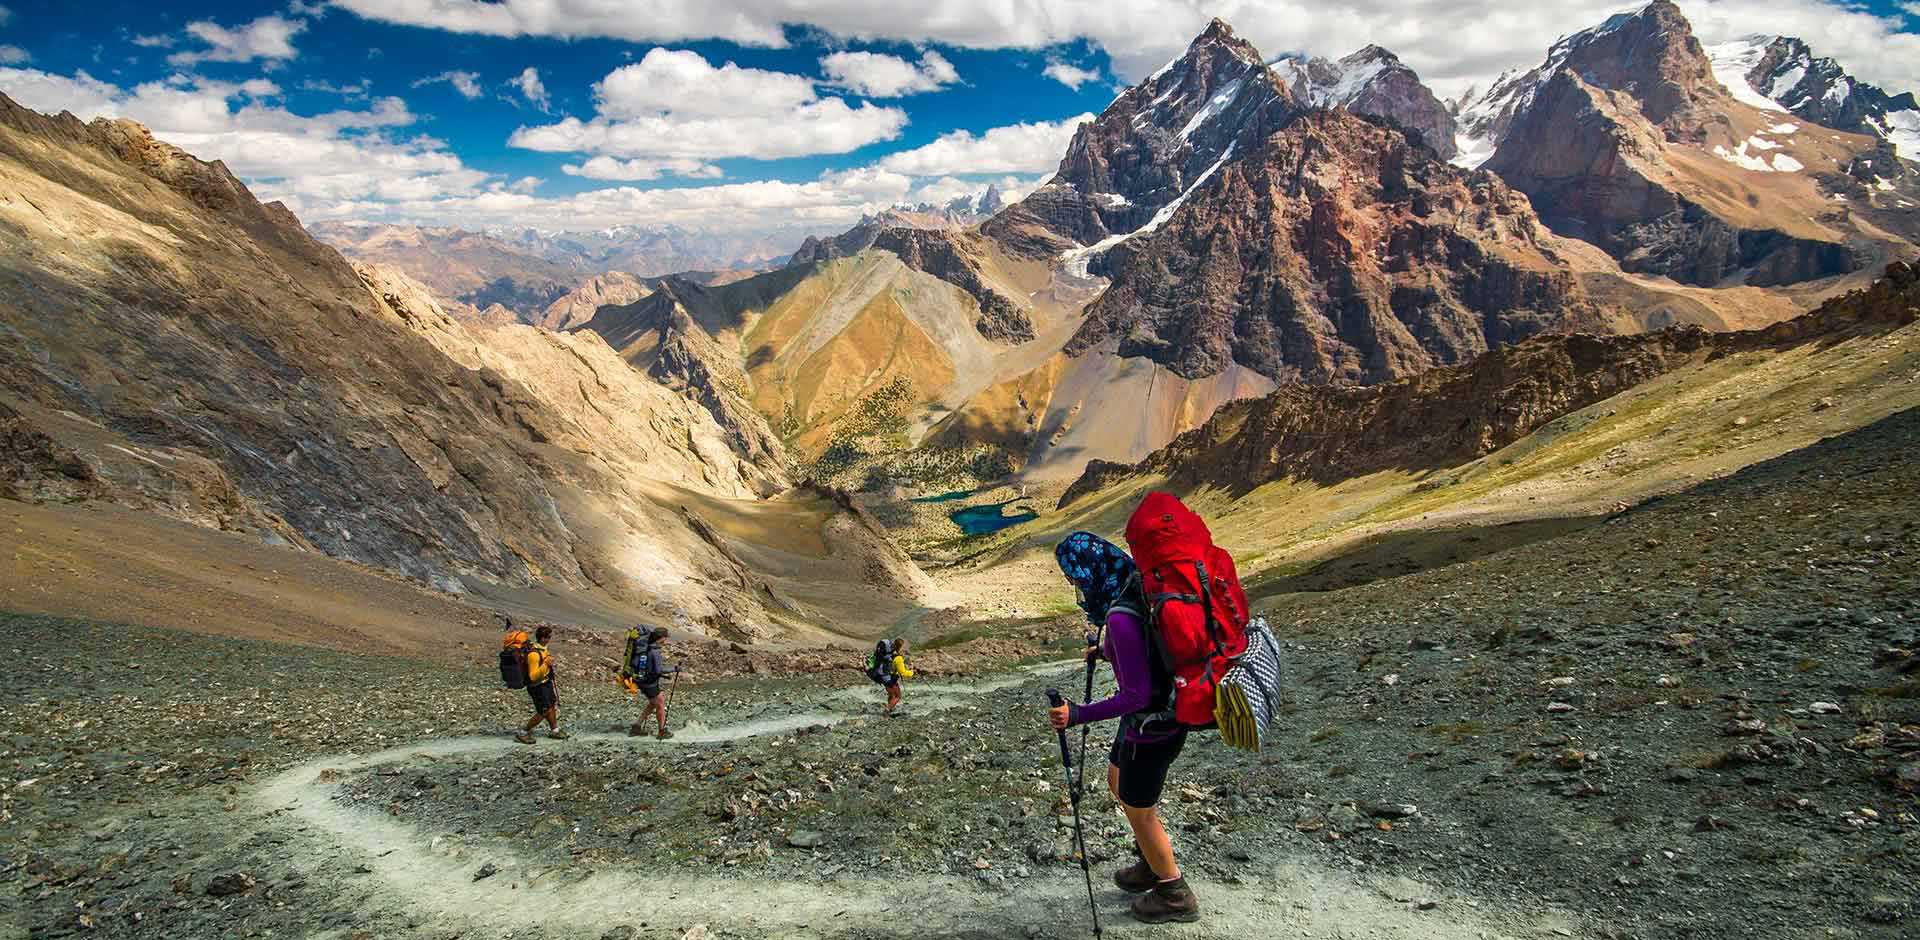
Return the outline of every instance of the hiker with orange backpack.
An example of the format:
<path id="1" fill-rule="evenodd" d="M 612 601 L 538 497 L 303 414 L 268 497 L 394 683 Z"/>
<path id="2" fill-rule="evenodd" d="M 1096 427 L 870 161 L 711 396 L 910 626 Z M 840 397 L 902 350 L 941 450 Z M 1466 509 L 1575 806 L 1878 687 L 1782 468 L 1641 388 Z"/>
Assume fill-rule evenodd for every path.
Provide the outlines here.
<path id="1" fill-rule="evenodd" d="M 1091 533 L 1075 532 L 1056 546 L 1056 562 L 1076 588 L 1077 601 L 1095 628 L 1104 627 L 1103 636 L 1087 649 L 1088 659 L 1103 658 L 1113 666 L 1118 691 L 1100 702 L 1060 704 L 1050 710 L 1050 723 L 1058 731 L 1116 718 L 1121 721 L 1108 756 L 1107 788 L 1122 809 L 1133 833 L 1139 860 L 1113 875 L 1115 885 L 1135 896 L 1130 908 L 1134 918 L 1150 923 L 1197 921 L 1201 906 L 1177 863 L 1172 844 L 1157 810 L 1170 768 L 1185 746 L 1188 730 L 1167 715 L 1174 692 L 1171 674 L 1154 652 L 1148 630 L 1148 607 L 1134 561 L 1120 548 Z M 1078 804 L 1077 789 L 1069 795 Z"/>
<path id="2" fill-rule="evenodd" d="M 542 625 L 536 629 L 534 642 L 526 646 L 524 655 L 526 688 L 534 706 L 534 715 L 515 736 L 515 740 L 524 744 L 536 743 L 532 732 L 544 719 L 549 727 L 548 738 L 563 740 L 571 736 L 558 727 L 556 677 L 551 654 L 546 645 L 552 637 L 552 626 Z"/>

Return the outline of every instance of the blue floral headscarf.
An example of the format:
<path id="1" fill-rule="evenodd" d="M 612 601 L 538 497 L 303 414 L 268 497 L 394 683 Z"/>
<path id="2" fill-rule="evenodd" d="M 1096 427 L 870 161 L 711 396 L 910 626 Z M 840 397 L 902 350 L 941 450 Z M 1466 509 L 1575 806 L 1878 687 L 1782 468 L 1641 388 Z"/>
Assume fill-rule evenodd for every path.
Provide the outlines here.
<path id="1" fill-rule="evenodd" d="M 1079 589 L 1082 596 L 1080 603 L 1092 625 L 1103 625 L 1110 609 L 1115 603 L 1138 592 L 1137 567 L 1125 551 L 1097 535 L 1082 531 L 1071 534 L 1055 548 L 1056 559 L 1062 571 Z"/>

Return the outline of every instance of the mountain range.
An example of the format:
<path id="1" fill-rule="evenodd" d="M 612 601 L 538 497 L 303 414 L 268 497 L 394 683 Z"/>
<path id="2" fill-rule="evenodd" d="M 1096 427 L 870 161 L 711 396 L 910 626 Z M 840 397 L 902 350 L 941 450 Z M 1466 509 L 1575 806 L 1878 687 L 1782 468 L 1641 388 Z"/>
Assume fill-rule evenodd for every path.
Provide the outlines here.
<path id="1" fill-rule="evenodd" d="M 1371 45 L 1339 60 L 1266 56 L 1220 20 L 1074 134 L 1051 178 L 1024 198 L 894 207 L 789 252 L 767 244 L 634 226 L 587 234 L 324 223 L 305 228 L 281 205 L 260 203 L 227 171 L 155 140 L 137 125 L 0 108 L 0 154 L 24 199 L 6 202 L 8 291 L 0 390 L 8 489 L 20 498 L 99 500 L 368 564 L 459 592 L 558 586 L 628 610 L 665 611 L 712 634 L 750 639 L 811 629 L 851 598 L 878 624 L 932 597 L 930 583 L 850 490 L 1075 485 L 1075 497 L 1160 474 L 1207 483 L 1195 463 L 1246 468 L 1249 486 L 1349 461 L 1353 473 L 1404 468 L 1361 452 L 1420 423 L 1483 430 L 1432 443 L 1448 461 L 1473 456 L 1704 356 L 1782 353 L 1819 330 L 1853 330 L 1831 307 L 1920 255 L 1920 169 L 1900 154 L 1911 100 L 1862 85 L 1791 39 L 1706 50 L 1676 6 L 1662 0 L 1559 40 L 1537 65 L 1449 106 L 1390 51 Z M 1281 451 L 1324 429 L 1306 414 L 1345 415 L 1354 452 Z"/>

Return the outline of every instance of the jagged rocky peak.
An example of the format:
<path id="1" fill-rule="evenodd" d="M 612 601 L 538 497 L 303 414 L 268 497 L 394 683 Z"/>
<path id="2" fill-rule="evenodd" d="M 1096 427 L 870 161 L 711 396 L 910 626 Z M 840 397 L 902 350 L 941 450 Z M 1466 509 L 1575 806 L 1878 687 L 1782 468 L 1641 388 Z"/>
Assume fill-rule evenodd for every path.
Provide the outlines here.
<path id="1" fill-rule="evenodd" d="M 1462 172 L 1384 123 L 1337 109 L 1306 113 L 1221 170 L 1152 235 L 1131 239 L 1115 251 L 1113 283 L 1094 303 L 1067 351 L 1076 354 L 1110 347 L 1120 356 L 1149 358 L 1188 380 L 1220 374 L 1236 364 L 1280 383 L 1349 384 L 1377 382 L 1460 361 L 1541 330 L 1602 323 L 1604 319 L 1563 264 L 1525 199 L 1490 175 Z"/>
<path id="2" fill-rule="evenodd" d="M 1356 113 L 1390 119 L 1415 132 L 1444 159 L 1453 159 L 1458 153 L 1455 118 L 1451 110 L 1390 50 L 1371 44 L 1338 60 L 1300 56 L 1283 57 L 1271 66 L 1285 80 L 1294 96 L 1302 103 L 1316 108 L 1345 107 Z"/>
<path id="3" fill-rule="evenodd" d="M 1259 51 L 1218 18 L 1180 56 L 1120 96 L 1095 121 L 1079 128 L 1052 181 L 1022 202 L 1030 214 L 1052 231 L 1085 245 L 1134 232 L 1150 223 L 1222 163 L 1238 144 L 1243 148 L 1281 126 L 1294 101 L 1284 82 L 1267 67 Z"/>
<path id="4" fill-rule="evenodd" d="M 1735 98 L 1762 109 L 1786 111 L 1811 122 L 1837 130 L 1871 135 L 1889 141 L 1901 157 L 1920 161 L 1920 105 L 1911 91 L 1895 95 L 1853 77 L 1834 59 L 1819 56 L 1801 39 L 1781 36 L 1755 35 L 1709 47 L 1708 51 L 1716 77 Z"/>
<path id="5" fill-rule="evenodd" d="M 1575 235 L 1606 250 L 1629 272 L 1664 276 L 1704 288 L 1736 281 L 1754 287 L 1780 286 L 1849 273 L 1869 262 L 1876 242 L 1891 245 L 1910 236 L 1911 219 L 1883 209 L 1868 193 L 1835 212 L 1837 181 L 1849 174 L 1862 174 L 1860 140 L 1798 132 L 1801 126 L 1736 98 L 1717 80 L 1709 56 L 1676 6 L 1662 0 L 1557 42 L 1540 68 L 1500 86 L 1505 104 L 1473 109 L 1506 125 L 1485 167 L 1528 195 L 1541 217 L 1559 233 Z"/>
<path id="6" fill-rule="evenodd" d="M 1637 99 L 1645 116 L 1656 124 L 1693 115 L 1698 96 L 1718 91 L 1708 56 L 1677 6 L 1667 0 L 1658 0 L 1637 11 L 1616 14 L 1597 26 L 1565 36 L 1550 48 L 1544 62 L 1533 69 L 1504 72 L 1483 94 L 1466 96 L 1454 110 L 1457 127 L 1457 164 L 1475 168 L 1490 159 L 1520 114 L 1529 109 L 1558 74 L 1570 72 L 1594 87 L 1622 91 Z"/>

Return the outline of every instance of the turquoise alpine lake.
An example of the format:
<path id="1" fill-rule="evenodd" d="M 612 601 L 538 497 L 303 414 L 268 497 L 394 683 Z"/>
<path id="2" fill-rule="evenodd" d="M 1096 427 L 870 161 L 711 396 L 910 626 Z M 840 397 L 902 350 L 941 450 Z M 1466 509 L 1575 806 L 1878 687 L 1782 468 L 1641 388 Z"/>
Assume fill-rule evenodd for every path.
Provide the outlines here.
<path id="1" fill-rule="evenodd" d="M 1002 530 L 1038 518 L 1038 513 L 1030 508 L 1009 515 L 1003 511 L 1006 507 L 1021 500 L 1017 499 L 1000 503 L 964 508 L 951 514 L 952 520 L 969 536 L 983 535 Z"/>

